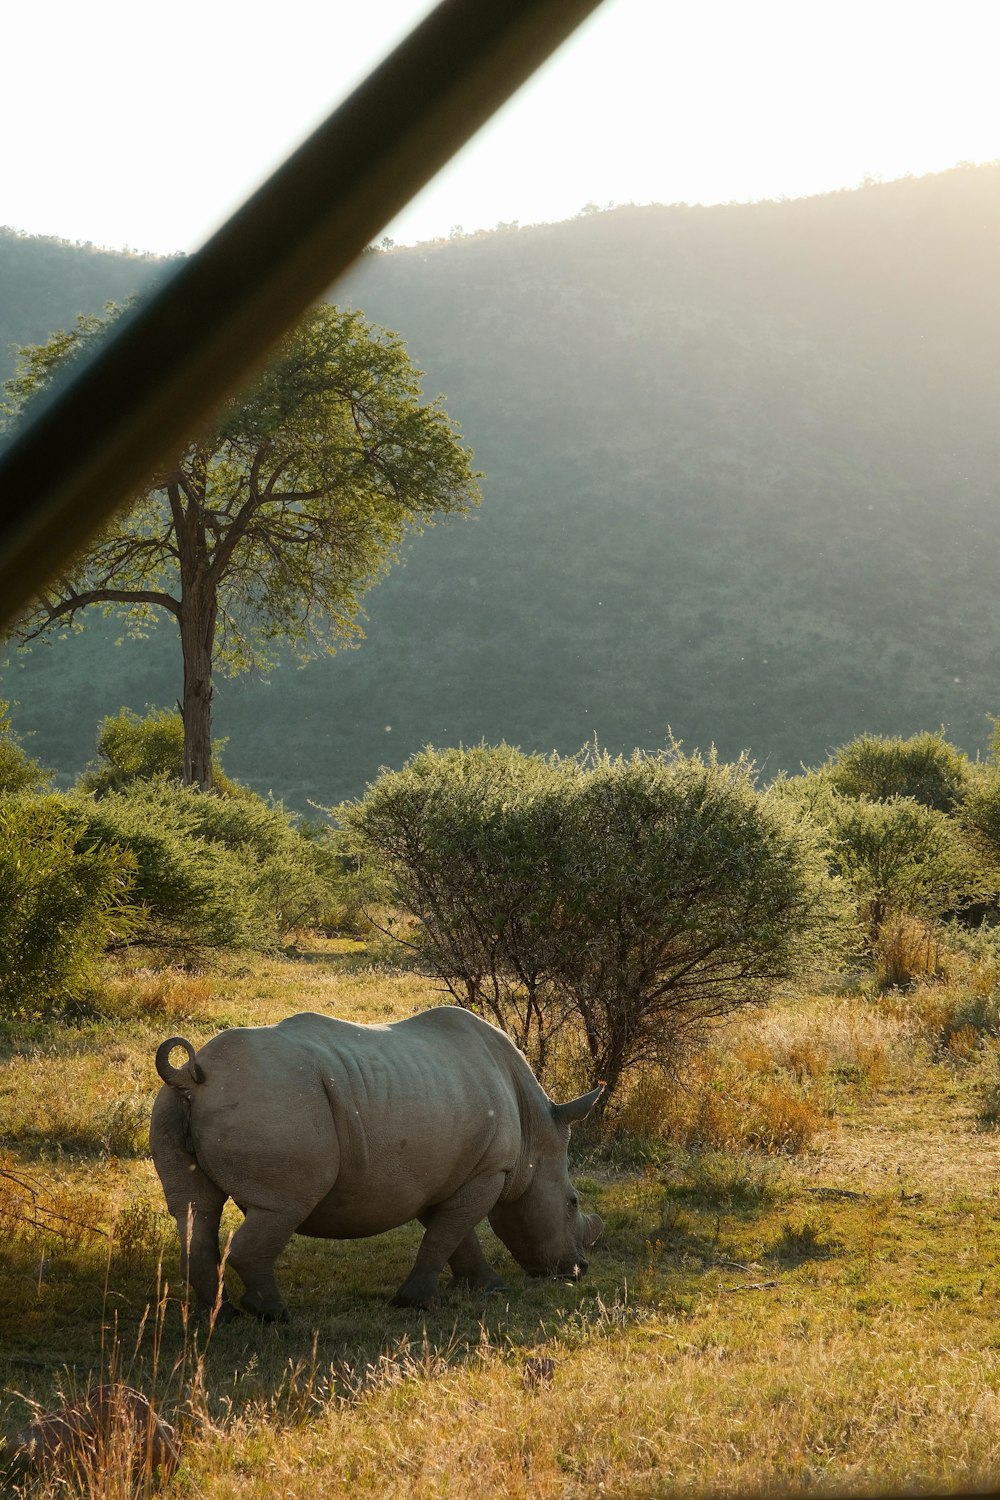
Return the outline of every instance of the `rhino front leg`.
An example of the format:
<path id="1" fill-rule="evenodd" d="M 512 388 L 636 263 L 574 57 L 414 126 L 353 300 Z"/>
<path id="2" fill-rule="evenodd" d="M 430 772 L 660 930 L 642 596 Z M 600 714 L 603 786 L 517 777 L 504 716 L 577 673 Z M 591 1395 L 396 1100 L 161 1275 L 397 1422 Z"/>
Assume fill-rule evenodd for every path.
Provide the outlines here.
<path id="1" fill-rule="evenodd" d="M 448 1260 L 453 1276 L 452 1285 L 470 1290 L 491 1293 L 507 1289 L 503 1279 L 488 1262 L 481 1248 L 475 1228 L 473 1228 L 460 1243 Z M 433 1211 L 419 1216 L 419 1221 L 427 1228 Z"/>
<path id="2" fill-rule="evenodd" d="M 419 1219 L 425 1226 L 425 1232 L 411 1272 L 392 1299 L 394 1306 L 428 1308 L 436 1301 L 440 1276 L 446 1263 L 451 1262 L 457 1279 L 465 1280 L 470 1272 L 475 1278 L 474 1285 L 485 1285 L 481 1278 L 484 1270 L 491 1279 L 493 1274 L 481 1251 L 474 1234 L 475 1226 L 497 1202 L 504 1185 L 504 1173 L 495 1173 L 488 1177 L 473 1179 L 449 1198 L 427 1210 Z"/>
<path id="3" fill-rule="evenodd" d="M 448 1260 L 453 1276 L 453 1285 L 489 1294 L 507 1289 L 505 1282 L 490 1264 L 483 1253 L 475 1228 L 463 1240 Z"/>
<path id="4" fill-rule="evenodd" d="M 276 1282 L 274 1267 L 277 1257 L 286 1246 L 305 1215 L 297 1211 L 293 1216 L 250 1206 L 245 1212 L 245 1220 L 233 1237 L 229 1255 L 229 1262 L 243 1281 L 245 1290 L 241 1302 L 243 1309 L 265 1321 L 287 1321 L 289 1316 Z"/>

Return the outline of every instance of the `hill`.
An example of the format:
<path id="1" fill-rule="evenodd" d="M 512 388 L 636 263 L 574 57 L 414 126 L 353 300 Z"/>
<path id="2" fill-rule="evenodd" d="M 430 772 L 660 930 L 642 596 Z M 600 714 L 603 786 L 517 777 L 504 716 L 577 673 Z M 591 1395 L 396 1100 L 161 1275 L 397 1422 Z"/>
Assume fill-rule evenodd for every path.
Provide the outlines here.
<path id="1" fill-rule="evenodd" d="M 0 225 L 0 379 L 6 379 L 13 369 L 14 351 L 23 344 L 42 341 L 56 328 L 71 325 L 78 312 L 99 312 L 108 301 L 121 301 L 144 287 L 169 264 L 155 257 L 128 251 L 113 252 L 86 244 L 72 243 L 49 237 L 30 236 Z"/>
<path id="2" fill-rule="evenodd" d="M 358 793 L 382 763 L 398 764 L 419 745 L 506 739 L 527 748 L 572 750 L 594 735 L 613 750 L 661 744 L 669 726 L 689 746 L 715 744 L 727 758 L 747 746 L 768 773 L 812 762 L 862 730 L 900 734 L 939 725 L 971 752 L 985 745 L 1000 698 L 994 509 L 1000 445 L 996 258 L 1000 237 L 1000 163 L 800 200 L 714 207 L 631 207 L 368 255 L 336 294 L 403 335 L 431 393 L 442 390 L 486 474 L 482 513 L 413 541 L 403 566 L 369 596 L 368 638 L 359 650 L 260 682 L 220 683 L 216 715 L 230 773 L 297 805 Z M 156 637 L 111 651 L 107 626 L 15 660 L 0 678 L 34 754 L 69 774 L 88 758 L 98 717 L 122 704 L 173 703 L 178 693 L 168 626 Z M 84 248 L 58 262 L 40 246 L 32 306 L 51 296 L 50 327 L 108 295 L 65 280 Z M 6 318 L 19 293 L 8 274 L 0 307 L 0 347 L 12 338 Z M 139 285 L 148 263 L 120 257 L 113 271 Z"/>

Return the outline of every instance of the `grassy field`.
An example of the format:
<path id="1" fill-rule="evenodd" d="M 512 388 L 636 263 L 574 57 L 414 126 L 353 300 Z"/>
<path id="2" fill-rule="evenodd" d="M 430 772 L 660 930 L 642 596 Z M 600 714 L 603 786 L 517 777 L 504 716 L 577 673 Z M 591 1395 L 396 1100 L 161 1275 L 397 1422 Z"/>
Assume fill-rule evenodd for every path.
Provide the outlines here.
<path id="1" fill-rule="evenodd" d="M 607 1226 L 582 1283 L 528 1282 L 487 1230 L 487 1253 L 508 1274 L 509 1294 L 489 1301 L 447 1292 L 430 1315 L 388 1306 L 418 1242 L 415 1228 L 356 1243 L 292 1242 L 279 1267 L 293 1321 L 277 1328 L 241 1320 L 211 1335 L 184 1312 L 175 1239 L 145 1147 L 156 1043 L 177 1030 L 199 1043 L 222 1025 L 271 1022 L 296 1009 L 314 1009 L 372 1022 L 404 1016 L 439 998 L 416 976 L 372 967 L 353 944 L 329 943 L 314 951 L 196 974 L 123 968 L 109 976 L 102 1016 L 70 1024 L 6 1024 L 0 1031 L 0 1432 L 9 1437 L 37 1407 L 50 1410 L 100 1377 L 117 1376 L 144 1390 L 183 1434 L 183 1463 L 168 1492 L 196 1496 L 636 1496 L 992 1487 L 1000 1470 L 1000 1241 L 997 1222 L 1000 1139 L 989 1124 L 998 1054 L 963 1017 L 969 995 L 928 986 L 901 1000 L 832 995 L 791 998 L 722 1035 L 679 1085 L 649 1077 L 626 1100 L 613 1137 L 578 1131 L 573 1148 L 575 1181 Z M 11 1481 L 11 1494 L 65 1495 L 60 1480 Z M 83 1491 L 107 1497 L 129 1492 L 120 1475 L 85 1479 Z"/>

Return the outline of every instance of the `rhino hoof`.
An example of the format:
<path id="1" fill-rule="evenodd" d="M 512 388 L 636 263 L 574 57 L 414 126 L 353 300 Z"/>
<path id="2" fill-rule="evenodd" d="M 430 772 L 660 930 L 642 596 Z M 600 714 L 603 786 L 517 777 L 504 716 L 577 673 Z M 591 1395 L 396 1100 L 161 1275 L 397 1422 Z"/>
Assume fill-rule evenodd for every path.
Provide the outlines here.
<path id="1" fill-rule="evenodd" d="M 255 1302 L 252 1294 L 248 1294 L 242 1298 L 242 1308 L 244 1312 L 254 1317 L 263 1323 L 289 1323 L 290 1315 L 287 1308 L 282 1305 L 269 1307 Z"/>
<path id="2" fill-rule="evenodd" d="M 244 1306 L 244 1310 L 263 1324 L 287 1324 L 291 1321 L 289 1312 L 287 1308 L 282 1308 L 275 1310 L 249 1308 Z"/>
<path id="3" fill-rule="evenodd" d="M 390 1305 L 397 1308 L 425 1310 L 429 1310 L 436 1306 L 439 1299 L 435 1296 L 428 1297 L 417 1294 L 410 1294 L 401 1289 L 390 1299 Z"/>
<path id="4" fill-rule="evenodd" d="M 216 1311 L 208 1310 L 205 1315 L 212 1321 L 214 1327 L 221 1327 L 238 1320 L 241 1316 L 241 1309 L 235 1304 L 227 1299 L 219 1305 Z"/>

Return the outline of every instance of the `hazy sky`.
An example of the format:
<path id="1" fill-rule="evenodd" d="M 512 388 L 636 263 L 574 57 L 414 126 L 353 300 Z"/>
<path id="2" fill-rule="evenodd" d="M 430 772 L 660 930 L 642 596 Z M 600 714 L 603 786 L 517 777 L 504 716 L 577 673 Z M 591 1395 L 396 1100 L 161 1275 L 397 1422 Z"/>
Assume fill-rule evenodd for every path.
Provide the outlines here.
<path id="1" fill-rule="evenodd" d="M 516 220 L 525 223 L 569 217 L 589 202 L 715 202 L 801 194 L 1000 157 L 1000 105 L 996 82 L 1000 0 L 607 0 L 594 17 L 386 232 L 405 242 Z M 9 7 L 3 25 L 5 62 L 0 104 L 0 223 L 32 233 L 161 252 L 193 249 L 430 6 L 423 0 L 136 0 L 33 0 Z"/>

